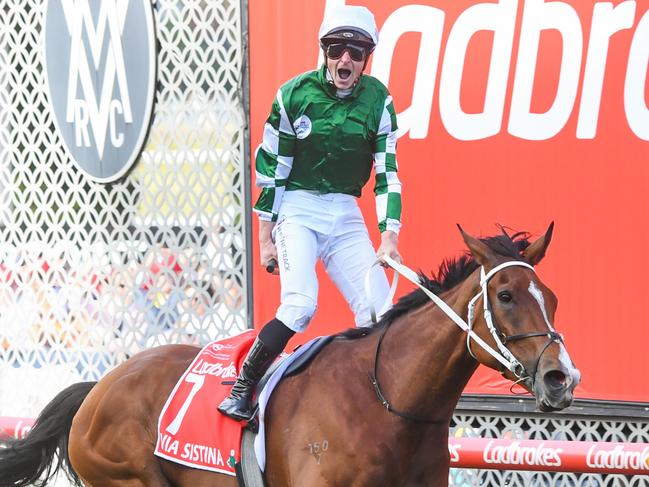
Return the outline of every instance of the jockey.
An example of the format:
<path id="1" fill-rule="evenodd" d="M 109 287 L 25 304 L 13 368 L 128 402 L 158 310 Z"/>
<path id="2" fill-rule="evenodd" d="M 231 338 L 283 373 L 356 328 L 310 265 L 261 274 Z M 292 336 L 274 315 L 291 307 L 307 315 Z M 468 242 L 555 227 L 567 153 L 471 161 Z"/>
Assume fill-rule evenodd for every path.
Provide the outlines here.
<path id="1" fill-rule="evenodd" d="M 249 403 L 255 387 L 267 369 L 295 333 L 304 331 L 316 311 L 318 284 L 315 267 L 317 260 L 321 259 L 330 277 L 344 296 L 354 313 L 357 327 L 370 323 L 370 304 L 364 290 L 364 278 L 369 269 L 374 309 L 381 309 L 389 293 L 389 285 L 383 269 L 373 266 L 377 258 L 387 255 L 396 260 L 401 260 L 397 247 L 401 213 L 401 184 L 397 176 L 396 145 L 397 122 L 392 100 L 387 89 L 378 79 L 362 73 L 378 41 L 378 32 L 373 15 L 366 7 L 342 5 L 328 10 L 318 33 L 325 61 L 320 69 L 304 73 L 284 84 L 278 91 L 264 129 L 263 139 L 256 153 L 256 184 L 263 189 L 253 209 L 259 218 L 260 261 L 265 266 L 276 261 L 281 285 L 281 303 L 274 318 L 262 328 L 245 361 L 230 394 L 219 406 L 219 411 L 237 420 L 250 420 L 254 413 Z M 373 167 L 375 175 L 376 208 L 381 239 L 380 247 L 375 251 L 356 200 L 369 179 Z"/>

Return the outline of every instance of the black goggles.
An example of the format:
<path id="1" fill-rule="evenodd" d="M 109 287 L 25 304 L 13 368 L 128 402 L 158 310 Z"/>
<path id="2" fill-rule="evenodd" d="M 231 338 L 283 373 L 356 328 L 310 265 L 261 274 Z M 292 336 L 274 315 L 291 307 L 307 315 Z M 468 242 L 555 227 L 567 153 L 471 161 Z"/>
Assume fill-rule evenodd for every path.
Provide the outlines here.
<path id="1" fill-rule="evenodd" d="M 357 44 L 347 43 L 332 43 L 326 46 L 326 56 L 331 59 L 336 60 L 341 58 L 346 50 L 353 61 L 359 62 L 365 60 L 367 53 L 367 49 L 363 46 Z"/>

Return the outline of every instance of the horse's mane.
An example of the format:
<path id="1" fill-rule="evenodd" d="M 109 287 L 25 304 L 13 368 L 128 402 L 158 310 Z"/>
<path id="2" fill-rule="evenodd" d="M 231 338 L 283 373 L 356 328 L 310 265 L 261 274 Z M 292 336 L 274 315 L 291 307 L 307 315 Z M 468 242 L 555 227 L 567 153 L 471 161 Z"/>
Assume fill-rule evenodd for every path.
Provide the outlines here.
<path id="1" fill-rule="evenodd" d="M 459 257 L 446 259 L 440 265 L 438 271 L 429 278 L 420 270 L 418 274 L 421 284 L 430 291 L 438 295 L 453 288 L 462 282 L 480 266 L 474 260 L 468 251 Z M 348 329 L 338 335 L 348 338 L 354 338 L 366 335 L 376 330 L 385 328 L 405 313 L 418 308 L 431 300 L 421 289 L 418 288 L 399 299 L 395 305 L 383 315 L 379 322 L 369 327 Z M 523 261 L 522 252 L 530 245 L 528 232 L 518 232 L 510 236 L 503 230 L 503 234 L 479 239 L 497 255 Z"/>

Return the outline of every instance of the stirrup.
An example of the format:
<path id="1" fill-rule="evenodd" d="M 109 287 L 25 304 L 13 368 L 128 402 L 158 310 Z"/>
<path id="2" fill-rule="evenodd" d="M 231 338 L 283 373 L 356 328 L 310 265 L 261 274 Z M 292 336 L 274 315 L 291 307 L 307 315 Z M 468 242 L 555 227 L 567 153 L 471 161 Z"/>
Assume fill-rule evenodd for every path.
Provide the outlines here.
<path id="1" fill-rule="evenodd" d="M 245 402 L 243 408 L 238 399 L 228 396 L 217 408 L 220 413 L 236 421 L 245 421 L 250 422 L 257 416 L 258 410 L 258 406 L 255 404 L 254 406 L 250 404 L 250 398 L 242 398 Z"/>

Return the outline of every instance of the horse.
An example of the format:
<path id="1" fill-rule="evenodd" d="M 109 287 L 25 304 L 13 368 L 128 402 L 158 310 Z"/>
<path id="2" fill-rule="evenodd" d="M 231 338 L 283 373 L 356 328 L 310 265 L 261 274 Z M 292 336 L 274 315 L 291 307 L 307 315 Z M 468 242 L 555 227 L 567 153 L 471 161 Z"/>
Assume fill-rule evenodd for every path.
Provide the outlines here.
<path id="1" fill-rule="evenodd" d="M 419 272 L 420 287 L 401 298 L 374 326 L 339 332 L 303 371 L 280 382 L 265 411 L 266 445 L 265 483 L 268 487 L 319 486 L 447 486 L 449 465 L 448 436 L 450 420 L 463 389 L 480 363 L 493 368 L 534 395 L 540 411 L 562 410 L 571 404 L 580 376 L 553 324 L 558 298 L 539 278 L 533 267 L 544 257 L 553 232 L 553 224 L 533 243 L 525 232 L 476 239 L 459 228 L 469 251 L 460 257 L 445 260 L 431 279 Z M 237 487 L 234 477 L 178 465 L 152 455 L 157 438 L 157 419 L 170 391 L 198 352 L 198 348 L 184 345 L 165 345 L 139 353 L 114 369 L 98 382 L 73 384 L 46 405 L 28 436 L 10 442 L 7 449 L 0 449 L 0 486 L 29 486 L 40 478 L 47 482 L 59 470 L 65 471 L 76 484 L 97 487 L 212 486 Z M 457 315 L 469 327 L 466 331 L 457 326 Z M 431 292 L 440 296 L 444 303 L 428 299 Z M 474 313 L 481 302 L 485 313 Z"/>

